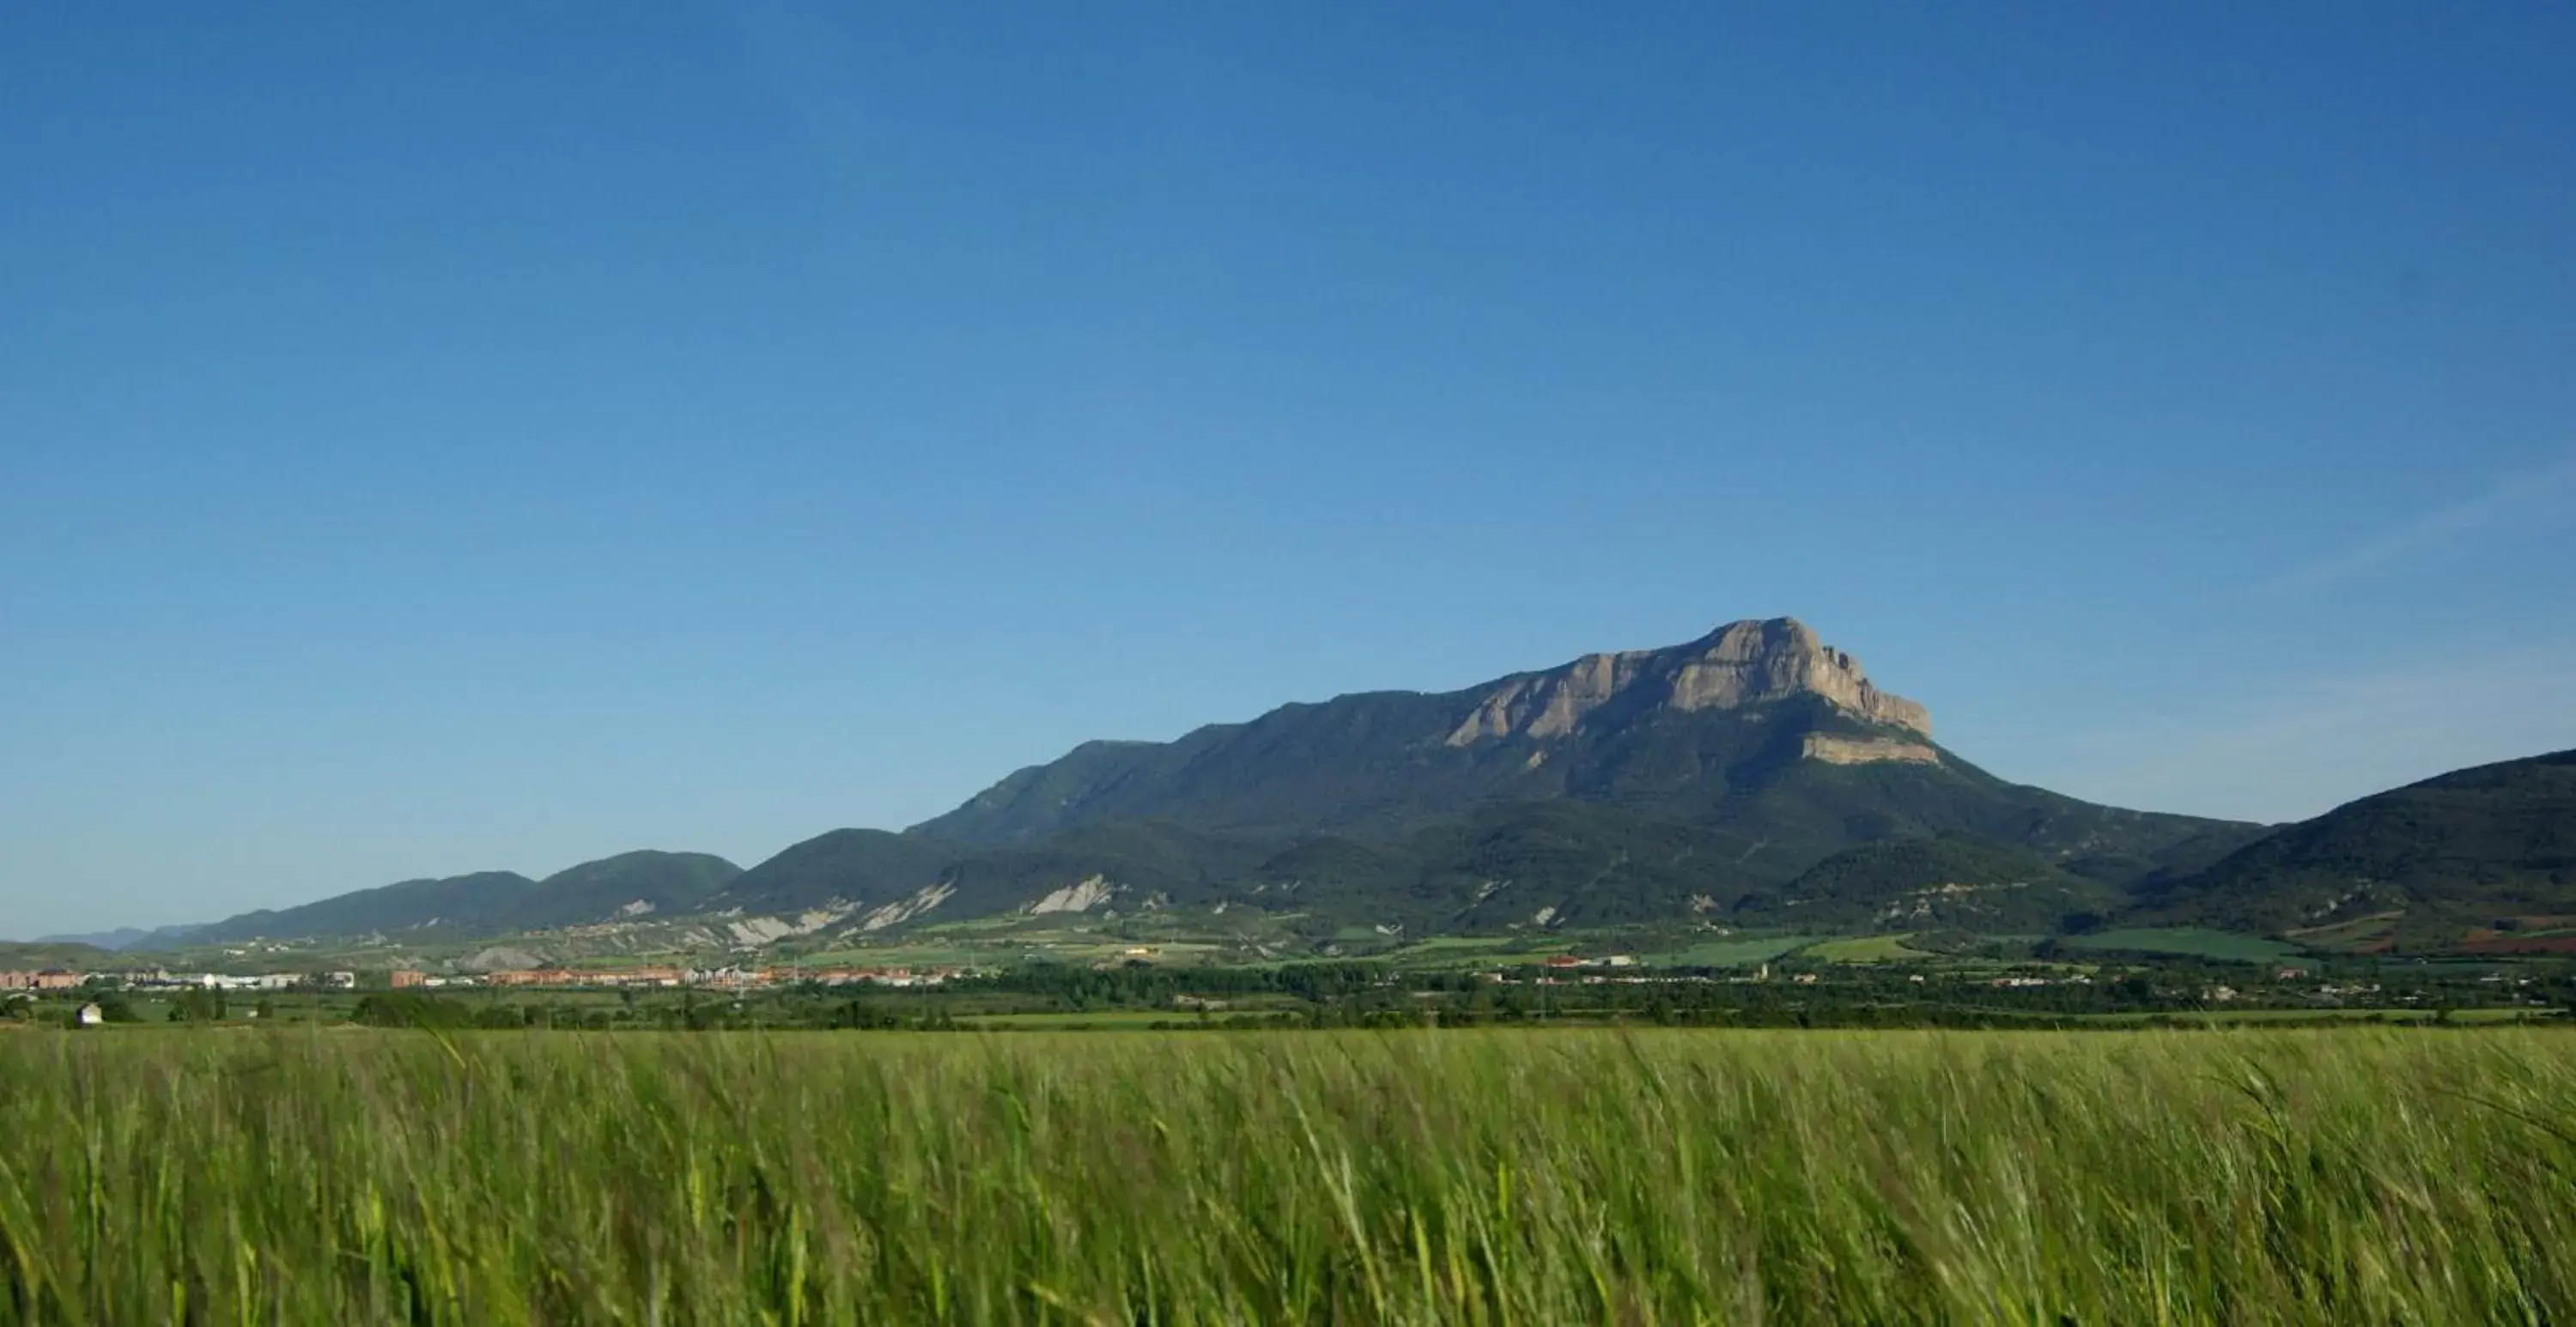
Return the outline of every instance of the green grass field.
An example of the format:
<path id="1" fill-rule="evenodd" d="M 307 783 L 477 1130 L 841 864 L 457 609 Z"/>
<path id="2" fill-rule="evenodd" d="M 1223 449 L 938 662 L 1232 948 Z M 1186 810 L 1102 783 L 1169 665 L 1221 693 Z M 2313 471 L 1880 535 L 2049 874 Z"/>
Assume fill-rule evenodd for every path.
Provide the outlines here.
<path id="1" fill-rule="evenodd" d="M 1387 962 L 1404 969 L 1467 969 L 1494 966 L 1498 964 L 1534 962 L 1551 953 L 1564 952 L 1562 945 L 1532 949 L 1529 942 L 1516 937 L 1431 937 L 1407 945 L 1384 956 Z"/>
<path id="2" fill-rule="evenodd" d="M 2260 964 L 2297 961 L 2305 955 L 2300 948 L 2264 937 L 2206 929 L 2188 928 L 2133 928 L 2109 930 L 2064 939 L 2063 943 L 2072 948 L 2097 951 L 2165 955 Z"/>
<path id="3" fill-rule="evenodd" d="M 983 1029 L 1055 1029 L 1078 1028 L 1091 1029 L 1148 1028 L 1157 1023 L 1189 1022 L 1198 1016 L 1194 1011 L 1165 1009 L 1139 1010 L 1130 1009 L 1083 1012 L 1044 1012 L 973 1015 L 959 1020 L 972 1027 Z"/>
<path id="4" fill-rule="evenodd" d="M 1788 935 L 1706 940 L 1677 951 L 1652 955 L 1651 962 L 1663 966 L 1747 967 L 1770 961 L 1818 940 L 1816 936 Z"/>
<path id="5" fill-rule="evenodd" d="M 1906 945 L 1907 935 L 1897 934 L 1854 937 L 1827 941 L 1810 946 L 1800 953 L 1824 962 L 1843 963 L 1881 963 L 1929 959 L 1935 956 Z"/>
<path id="6" fill-rule="evenodd" d="M 2435 1009 L 2337 1008 L 2279 1009 L 2206 1009 L 2185 1014 L 2128 1012 L 2087 1015 L 2084 1022 L 2112 1026 L 2160 1021 L 2188 1026 L 2324 1023 L 2376 1023 L 2409 1024 L 2444 1022 L 2459 1024 L 2503 1024 L 2536 1021 L 2549 1017 L 2553 1010 L 2505 1007 L 2448 1011 L 2447 1015 Z"/>
<path id="7" fill-rule="evenodd" d="M 2576 1318 L 2576 1038 L 2559 1032 L 2364 1029 L 2322 1031 L 2031 1033 L 1493 1033 L 892 1036 L 297 1033 L 6 1034 L 0 1046 L 0 1323 L 584 1323 L 2566 1322 Z"/>

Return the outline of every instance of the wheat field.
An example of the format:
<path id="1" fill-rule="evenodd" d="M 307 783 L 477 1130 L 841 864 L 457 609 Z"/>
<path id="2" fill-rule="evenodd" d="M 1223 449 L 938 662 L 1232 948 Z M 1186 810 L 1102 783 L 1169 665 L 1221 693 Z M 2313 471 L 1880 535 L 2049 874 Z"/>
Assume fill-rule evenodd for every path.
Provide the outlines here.
<path id="1" fill-rule="evenodd" d="M 0 1038 L 0 1323 L 837 1323 L 2576 1322 L 2576 1037 L 2547 1031 L 2354 1031 L 2053 1033 L 1476 1031 L 1324 1034 L 431 1034 L 376 1032 L 14 1034 Z"/>

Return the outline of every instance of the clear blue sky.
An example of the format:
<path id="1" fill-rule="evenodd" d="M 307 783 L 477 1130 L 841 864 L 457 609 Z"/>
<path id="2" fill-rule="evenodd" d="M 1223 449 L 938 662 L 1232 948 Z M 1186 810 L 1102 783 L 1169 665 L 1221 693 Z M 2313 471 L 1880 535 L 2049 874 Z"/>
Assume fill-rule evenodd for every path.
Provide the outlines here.
<path id="1" fill-rule="evenodd" d="M 1156 737 L 1350 689 L 1451 687 L 1599 649 L 1672 643 L 1736 617 L 1796 613 L 1932 712 L 1948 745 L 2001 774 L 2123 804 L 2276 820 L 2459 765 L 2576 744 L 2576 9 L 2562 4 L 1810 5 L 620 4 L 13 4 L 0 11 L 0 934 L 194 920 L 420 875 L 560 867 L 637 845 L 712 850 L 749 862 L 836 825 L 906 825 L 1089 736 Z"/>

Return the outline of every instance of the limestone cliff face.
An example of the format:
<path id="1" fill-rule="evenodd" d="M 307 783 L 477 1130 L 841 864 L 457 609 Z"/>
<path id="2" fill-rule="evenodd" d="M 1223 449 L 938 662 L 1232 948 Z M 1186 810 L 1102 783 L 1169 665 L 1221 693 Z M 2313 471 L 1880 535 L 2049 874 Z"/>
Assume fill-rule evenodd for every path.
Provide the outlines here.
<path id="1" fill-rule="evenodd" d="M 1818 695 L 1856 717 L 1930 736 L 1930 714 L 1921 704 L 1877 690 L 1850 655 L 1823 645 L 1813 631 L 1793 618 L 1734 622 L 1695 642 L 1670 649 L 1590 655 L 1560 668 L 1499 682 L 1445 741 L 1453 747 L 1514 734 L 1546 739 L 1574 732 L 1591 713 L 1615 701 L 1686 711 L 1735 708 L 1806 694 Z"/>

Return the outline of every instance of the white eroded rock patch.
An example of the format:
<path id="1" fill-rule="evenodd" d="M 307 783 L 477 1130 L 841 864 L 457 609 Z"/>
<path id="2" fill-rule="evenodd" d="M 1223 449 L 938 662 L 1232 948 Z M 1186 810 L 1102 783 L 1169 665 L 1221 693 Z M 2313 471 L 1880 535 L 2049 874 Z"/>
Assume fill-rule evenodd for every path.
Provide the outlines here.
<path id="1" fill-rule="evenodd" d="M 852 915 L 860 905 L 836 901 L 831 904 L 787 917 L 750 917 L 730 921 L 727 925 L 728 935 L 734 944 L 744 947 L 760 947 L 791 937 L 816 933 Z"/>
<path id="2" fill-rule="evenodd" d="M 917 918 L 937 908 L 956 893 L 953 885 L 943 882 L 922 888 L 907 898 L 884 905 L 867 914 L 860 929 L 867 931 L 876 931 Z"/>
<path id="3" fill-rule="evenodd" d="M 1051 892 L 1029 905 L 1027 910 L 1030 915 L 1070 912 L 1077 913 L 1085 912 L 1110 900 L 1116 888 L 1104 876 L 1095 874 L 1074 885 L 1061 888 Z"/>

